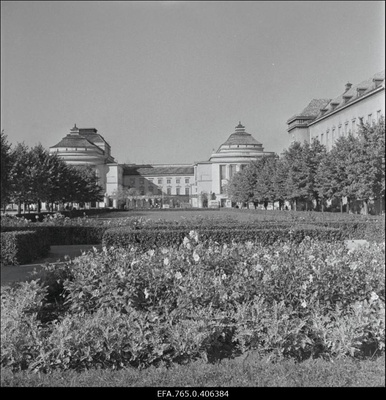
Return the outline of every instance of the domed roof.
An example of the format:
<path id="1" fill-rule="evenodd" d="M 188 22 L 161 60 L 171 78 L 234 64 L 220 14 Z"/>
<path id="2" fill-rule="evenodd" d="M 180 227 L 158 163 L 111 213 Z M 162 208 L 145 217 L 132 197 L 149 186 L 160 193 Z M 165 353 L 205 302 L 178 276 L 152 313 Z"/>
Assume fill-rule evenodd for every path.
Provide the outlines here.
<path id="1" fill-rule="evenodd" d="M 235 132 L 231 134 L 225 142 L 219 147 L 217 151 L 212 154 L 209 160 L 211 162 L 223 162 L 227 163 L 232 162 L 237 163 L 249 161 L 264 156 L 270 156 L 275 153 L 265 152 L 262 144 L 256 140 L 253 136 L 245 131 L 245 127 L 240 122 L 235 128 Z"/>
<path id="2" fill-rule="evenodd" d="M 239 125 L 235 127 L 235 132 L 231 134 L 227 140 L 220 147 L 220 148 L 225 145 L 257 145 L 261 146 L 261 143 L 254 139 L 253 136 L 245 131 L 245 126 L 243 126 L 239 121 Z"/>

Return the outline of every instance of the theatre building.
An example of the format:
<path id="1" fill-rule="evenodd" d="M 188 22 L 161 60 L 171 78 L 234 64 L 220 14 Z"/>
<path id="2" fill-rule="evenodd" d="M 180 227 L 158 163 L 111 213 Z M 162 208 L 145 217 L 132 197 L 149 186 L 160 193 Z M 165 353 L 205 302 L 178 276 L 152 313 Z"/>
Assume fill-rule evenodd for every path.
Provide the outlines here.
<path id="1" fill-rule="evenodd" d="M 239 122 L 235 130 L 208 160 L 189 164 L 118 164 L 111 154 L 111 147 L 102 135 L 94 128 L 79 128 L 75 125 L 66 136 L 48 151 L 56 153 L 71 165 L 90 165 L 94 167 L 104 194 L 103 202 L 88 205 L 92 207 L 108 207 L 121 208 L 125 206 L 134 207 L 179 207 L 183 206 L 204 207 L 211 205 L 225 207 L 231 207 L 231 203 L 226 194 L 225 188 L 234 174 L 242 169 L 250 162 L 264 156 L 274 156 L 274 152 L 265 152 L 262 144 L 249 133 L 245 131 L 245 127 Z M 117 193 L 129 193 L 130 201 L 123 200 Z"/>

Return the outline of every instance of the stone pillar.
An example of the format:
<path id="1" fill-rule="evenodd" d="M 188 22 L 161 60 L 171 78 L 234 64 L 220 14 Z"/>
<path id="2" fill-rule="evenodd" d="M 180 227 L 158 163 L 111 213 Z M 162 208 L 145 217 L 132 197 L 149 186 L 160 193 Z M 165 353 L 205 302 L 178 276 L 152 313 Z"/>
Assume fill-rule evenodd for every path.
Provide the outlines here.
<path id="1" fill-rule="evenodd" d="M 113 199 L 113 208 L 117 209 L 118 207 L 118 200 L 117 199 Z"/>

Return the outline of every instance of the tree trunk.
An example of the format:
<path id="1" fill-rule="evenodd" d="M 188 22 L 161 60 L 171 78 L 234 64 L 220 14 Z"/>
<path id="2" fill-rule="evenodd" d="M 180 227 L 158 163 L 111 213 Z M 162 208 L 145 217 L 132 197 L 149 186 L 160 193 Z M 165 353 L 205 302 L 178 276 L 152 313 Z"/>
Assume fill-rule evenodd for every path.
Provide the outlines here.
<path id="1" fill-rule="evenodd" d="M 349 197 L 347 197 L 346 211 L 348 215 L 350 211 L 350 206 Z"/>
<path id="2" fill-rule="evenodd" d="M 21 203 L 22 202 L 18 201 L 17 208 L 17 213 L 20 214 L 21 214 Z"/>
<path id="3" fill-rule="evenodd" d="M 343 213 L 343 201 L 341 197 L 340 200 L 340 212 Z"/>

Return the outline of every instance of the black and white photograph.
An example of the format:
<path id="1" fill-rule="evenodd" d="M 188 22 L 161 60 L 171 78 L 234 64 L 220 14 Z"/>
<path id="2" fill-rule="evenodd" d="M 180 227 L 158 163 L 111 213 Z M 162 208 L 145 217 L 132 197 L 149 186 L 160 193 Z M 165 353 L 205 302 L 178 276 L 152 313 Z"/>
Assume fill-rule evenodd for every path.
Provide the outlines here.
<path id="1" fill-rule="evenodd" d="M 385 388 L 385 1 L 33 1 L 1 1 L 1 388 L 121 388 L 126 395 L 154 398 L 224 398 L 256 396 L 262 388 Z"/>

